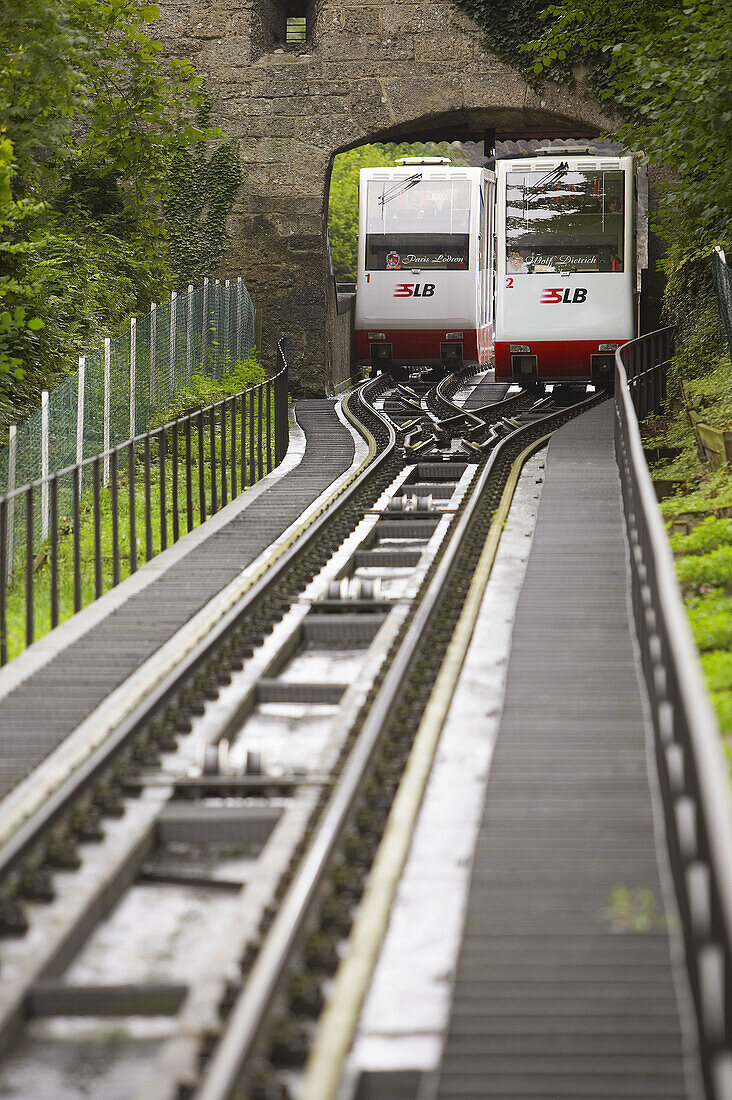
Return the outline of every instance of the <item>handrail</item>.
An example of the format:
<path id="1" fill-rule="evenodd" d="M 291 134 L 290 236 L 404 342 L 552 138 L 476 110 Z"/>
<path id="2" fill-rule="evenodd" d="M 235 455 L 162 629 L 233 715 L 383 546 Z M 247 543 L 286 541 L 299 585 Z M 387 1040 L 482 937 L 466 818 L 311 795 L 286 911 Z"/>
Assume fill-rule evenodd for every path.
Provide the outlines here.
<path id="1" fill-rule="evenodd" d="M 160 432 L 167 432 L 185 425 L 187 421 L 194 420 L 201 415 L 219 412 L 224 405 L 228 408 L 233 400 L 241 400 L 277 381 L 288 368 L 280 349 L 282 341 L 278 342 L 278 359 L 282 355 L 280 370 L 262 382 L 208 405 L 193 410 L 146 432 L 136 435 L 105 451 L 101 451 L 96 454 L 20 486 L 5 494 L 0 494 L 0 504 L 10 501 L 23 494 L 30 488 L 37 489 L 47 484 L 53 479 L 73 474 L 76 469 L 82 470 L 86 467 L 90 467 L 100 460 L 108 458 L 115 454 L 120 455 L 128 449 L 131 444 L 143 443 L 147 439 L 159 436 Z M 275 459 L 275 466 L 282 459 L 286 446 L 279 457 Z"/>
<path id="2" fill-rule="evenodd" d="M 659 410 L 665 393 L 665 372 L 671 349 L 672 329 L 662 329 L 629 342 L 616 352 L 615 437 L 630 548 L 633 607 L 656 738 L 656 750 L 671 865 L 682 923 L 687 965 L 697 1015 L 702 1069 L 709 1100 L 728 1100 L 732 1093 L 732 819 L 728 769 L 722 752 L 719 731 L 705 684 L 676 579 L 673 559 L 643 451 L 637 415 Z"/>
<path id="3" fill-rule="evenodd" d="M 69 512 L 73 537 L 73 611 L 83 608 L 83 568 L 80 530 L 84 509 L 90 503 L 93 531 L 94 600 L 99 598 L 109 586 L 104 581 L 102 513 L 102 488 L 109 486 L 111 509 L 111 588 L 122 579 L 122 543 L 127 537 L 130 574 L 138 568 L 138 532 L 146 561 L 171 544 L 226 505 L 242 489 L 267 475 L 285 457 L 289 439 L 288 402 L 288 369 L 282 338 L 277 344 L 277 373 L 254 386 L 191 412 L 97 454 L 17 488 L 0 497 L 0 667 L 8 661 L 8 585 L 13 576 L 16 554 L 16 526 L 19 531 L 25 569 L 24 588 L 25 646 L 35 641 L 35 554 L 39 547 L 46 547 L 49 561 L 48 624 L 52 629 L 59 624 L 61 583 L 59 551 L 62 513 Z M 136 489 L 140 463 L 143 503 L 136 504 Z M 121 502 L 127 502 L 127 520 L 123 536 Z M 203 472 L 206 462 L 209 468 L 210 485 Z"/>

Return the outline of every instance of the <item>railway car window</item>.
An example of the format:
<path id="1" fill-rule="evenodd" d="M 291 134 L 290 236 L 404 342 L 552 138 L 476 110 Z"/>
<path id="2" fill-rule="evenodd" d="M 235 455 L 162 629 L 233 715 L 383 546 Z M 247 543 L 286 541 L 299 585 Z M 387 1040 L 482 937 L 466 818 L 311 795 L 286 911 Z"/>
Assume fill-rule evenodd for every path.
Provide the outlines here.
<path id="1" fill-rule="evenodd" d="M 467 269 L 469 265 L 470 181 L 429 179 L 417 181 L 401 189 L 394 185 L 399 181 L 369 181 L 367 195 L 366 270 L 384 270 L 405 268 L 459 270 Z"/>
<path id="2" fill-rule="evenodd" d="M 585 171 L 569 170 L 549 180 L 545 171 L 508 173 L 506 192 L 506 274 L 568 272 L 622 272 L 624 268 L 624 173 L 620 171 Z"/>

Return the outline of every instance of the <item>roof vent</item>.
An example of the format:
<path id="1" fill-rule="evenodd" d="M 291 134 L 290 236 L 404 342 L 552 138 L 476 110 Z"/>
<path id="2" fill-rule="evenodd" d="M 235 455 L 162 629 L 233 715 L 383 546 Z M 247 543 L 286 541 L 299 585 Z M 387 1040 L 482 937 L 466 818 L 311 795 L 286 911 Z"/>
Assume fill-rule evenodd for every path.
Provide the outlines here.
<path id="1" fill-rule="evenodd" d="M 397 159 L 395 163 L 399 166 L 432 165 L 451 165 L 451 159 L 444 157 L 414 156 L 416 157 L 405 157 Z"/>

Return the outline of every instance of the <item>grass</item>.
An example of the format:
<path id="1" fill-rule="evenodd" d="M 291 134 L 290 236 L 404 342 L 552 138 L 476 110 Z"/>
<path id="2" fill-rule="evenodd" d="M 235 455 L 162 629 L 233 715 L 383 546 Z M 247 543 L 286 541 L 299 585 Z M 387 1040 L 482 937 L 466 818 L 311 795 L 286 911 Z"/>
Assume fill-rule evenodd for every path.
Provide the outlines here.
<path id="1" fill-rule="evenodd" d="M 164 514 L 168 548 L 173 544 L 174 510 L 177 516 L 179 537 L 188 532 L 184 437 L 178 440 L 178 507 L 174 509 L 171 440 L 169 432 L 164 481 L 164 508 L 161 504 L 157 441 L 151 443 L 149 553 L 142 448 L 136 450 L 134 473 L 135 491 L 134 496 L 135 534 L 134 551 L 131 555 L 129 485 L 126 456 L 121 455 L 117 506 L 120 581 L 131 575 L 133 560 L 136 569 L 163 549 L 161 520 Z M 220 400 L 262 380 L 265 372 L 251 360 L 222 382 L 193 378 L 191 389 L 177 397 L 175 405 L 159 413 L 158 424 L 163 425 L 187 409 Z M 25 526 L 22 521 L 16 523 L 16 549 L 14 573 L 6 591 L 8 660 L 16 656 L 26 648 L 26 605 Z M 60 623 L 74 614 L 74 533 L 71 518 L 71 482 L 59 486 L 58 593 Z M 82 608 L 97 599 L 95 579 L 95 523 L 93 494 L 84 481 L 79 528 L 81 591 Z M 44 636 L 51 628 L 50 544 L 35 539 L 33 567 L 33 603 L 34 641 Z M 99 517 L 102 594 L 114 587 L 113 566 L 113 514 L 111 486 L 100 490 Z M 206 519 L 212 512 L 212 470 L 206 430 L 203 455 L 200 456 L 194 423 L 191 451 L 192 468 L 192 527 L 200 525 L 202 512 L 199 491 L 199 457 L 202 461 Z M 218 508 L 222 507 L 220 445 L 220 435 L 217 423 L 216 442 L 216 475 Z M 241 492 L 241 428 L 238 424 L 235 438 L 237 491 Z M 227 501 L 231 499 L 231 429 L 227 423 Z M 248 448 L 245 457 L 246 485 L 257 481 L 257 469 L 249 469 Z M 263 474 L 266 470 L 267 439 L 263 434 Z M 274 464 L 274 438 L 268 442 Z"/>
<path id="2" fill-rule="evenodd" d="M 26 574 L 24 561 L 20 561 L 24 536 L 21 530 L 15 571 L 7 592 L 7 620 L 8 660 L 18 655 L 26 647 Z M 81 521 L 79 529 L 81 586 L 81 607 L 96 600 L 94 514 L 92 494 L 87 490 L 82 494 Z M 59 601 L 59 623 L 74 615 L 74 534 L 69 516 L 60 514 L 58 552 Z M 34 558 L 33 589 L 34 640 L 40 638 L 51 629 L 51 605 L 50 548 L 47 542 L 41 544 Z M 103 594 L 113 587 L 113 533 L 111 488 L 105 486 L 100 493 L 100 550 Z M 129 481 L 125 472 L 120 478 L 118 507 L 120 579 L 125 579 L 132 571 L 130 534 Z M 145 522 L 145 491 L 143 473 L 138 454 L 135 471 L 135 566 L 140 567 L 147 559 L 147 528 Z M 152 470 L 150 509 L 150 558 L 162 550 L 161 507 L 157 463 Z M 165 485 L 165 522 L 168 546 L 173 545 L 173 517 L 171 456 L 167 455 Z M 184 463 L 179 461 L 178 504 L 177 513 L 180 536 L 188 531 Z M 196 452 L 192 478 L 193 528 L 201 523 L 201 503 L 199 494 L 198 457 Z M 206 516 L 211 515 L 212 499 L 211 461 L 203 461 Z M 246 462 L 247 485 L 258 479 Z M 222 502 L 219 464 L 217 472 L 218 508 Z M 236 433 L 237 458 L 240 454 L 240 433 Z M 241 491 L 239 466 L 237 472 L 237 490 Z M 226 499 L 231 500 L 230 479 Z"/>
<path id="3" fill-rule="evenodd" d="M 642 426 L 645 447 L 661 446 L 682 448 L 676 458 L 650 466 L 653 479 L 678 481 L 677 490 L 661 501 L 660 508 L 670 530 L 670 543 L 676 559 L 676 569 L 693 636 L 701 655 L 702 669 L 723 737 L 728 758 L 732 759 L 732 517 L 732 472 L 728 464 L 716 470 L 700 458 L 686 409 L 680 404 L 665 418 L 651 417 Z M 708 370 L 697 375 L 689 384 L 692 395 L 701 399 L 701 409 L 705 422 L 722 429 L 732 428 L 732 366 L 728 358 L 722 357 Z"/>

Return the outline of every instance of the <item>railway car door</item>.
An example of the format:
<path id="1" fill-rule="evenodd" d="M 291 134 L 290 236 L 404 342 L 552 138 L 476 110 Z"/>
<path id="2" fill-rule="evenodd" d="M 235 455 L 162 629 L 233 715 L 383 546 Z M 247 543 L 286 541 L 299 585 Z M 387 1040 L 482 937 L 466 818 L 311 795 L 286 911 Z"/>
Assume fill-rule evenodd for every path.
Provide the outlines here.
<path id="1" fill-rule="evenodd" d="M 494 317 L 494 301 L 495 259 L 494 252 L 495 230 L 495 181 L 489 180 L 485 183 L 487 217 L 487 251 L 486 274 L 486 302 L 485 311 L 486 323 L 493 327 Z"/>
<path id="2" fill-rule="evenodd" d="M 487 193 L 486 185 L 483 181 L 480 190 L 479 250 L 479 269 L 478 292 L 479 296 L 478 325 L 482 329 L 487 323 L 487 304 L 489 288 L 488 260 L 489 252 L 489 239 Z"/>

